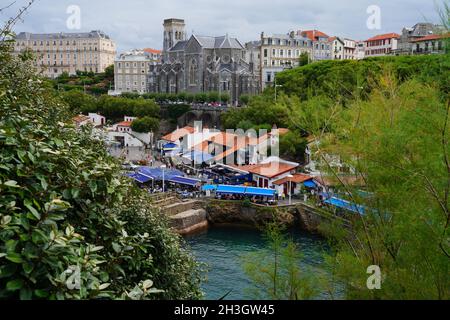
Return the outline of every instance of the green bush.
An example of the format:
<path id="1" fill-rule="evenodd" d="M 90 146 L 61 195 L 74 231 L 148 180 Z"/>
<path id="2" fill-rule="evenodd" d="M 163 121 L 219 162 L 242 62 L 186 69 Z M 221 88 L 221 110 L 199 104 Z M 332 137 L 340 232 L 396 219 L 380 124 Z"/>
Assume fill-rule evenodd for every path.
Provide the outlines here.
<path id="1" fill-rule="evenodd" d="M 109 156 L 101 142 L 92 138 L 88 127 L 77 131 L 70 122 L 71 113 L 54 92 L 42 86 L 42 82 L 32 71 L 31 63 L 12 57 L 10 50 L 3 42 L 0 46 L 0 298 L 7 299 L 196 299 L 201 296 L 199 285 L 200 277 L 198 266 L 189 252 L 182 248 L 179 237 L 170 231 L 166 217 L 158 213 L 151 207 L 149 198 L 121 175 L 119 163 Z M 73 283 L 81 286 L 70 287 Z"/>
<path id="2" fill-rule="evenodd" d="M 335 99 L 341 97 L 345 99 L 352 98 L 358 87 L 362 88 L 360 93 L 361 97 L 367 97 L 370 93 L 379 83 L 380 73 L 385 70 L 389 70 L 396 79 L 403 82 L 413 77 L 430 84 L 435 83 L 439 85 L 442 92 L 448 94 L 450 90 L 450 82 L 447 73 L 442 73 L 442 69 L 450 69 L 450 60 L 447 55 L 424 55 L 422 56 L 408 56 L 368 58 L 363 60 L 350 60 L 338 61 L 334 60 L 317 62 L 305 66 L 282 72 L 277 74 L 277 83 L 283 86 L 279 89 L 289 95 L 295 95 L 303 100 L 307 99 L 312 96 L 323 95 Z"/>

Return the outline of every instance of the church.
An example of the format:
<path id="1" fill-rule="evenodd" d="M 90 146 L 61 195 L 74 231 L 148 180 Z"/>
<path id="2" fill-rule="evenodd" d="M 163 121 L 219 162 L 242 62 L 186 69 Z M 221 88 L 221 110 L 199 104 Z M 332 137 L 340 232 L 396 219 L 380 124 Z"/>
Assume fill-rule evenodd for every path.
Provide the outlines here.
<path id="1" fill-rule="evenodd" d="M 187 40 L 185 29 L 185 21 L 180 19 L 165 19 L 164 24 L 164 39 L 162 63 L 151 66 L 149 80 L 150 92 L 169 93 L 198 93 L 215 91 L 221 94 L 228 94 L 232 103 L 237 106 L 239 97 L 244 94 L 252 95 L 260 93 L 260 86 L 259 75 L 256 71 L 258 67 L 246 61 L 246 48 L 236 39 L 227 35 L 218 37 L 193 35 Z"/>

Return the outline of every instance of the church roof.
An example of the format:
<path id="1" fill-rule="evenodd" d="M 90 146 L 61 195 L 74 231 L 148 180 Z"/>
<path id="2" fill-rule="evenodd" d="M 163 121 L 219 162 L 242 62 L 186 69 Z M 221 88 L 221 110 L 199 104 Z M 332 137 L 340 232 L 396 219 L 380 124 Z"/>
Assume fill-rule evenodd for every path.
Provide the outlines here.
<path id="1" fill-rule="evenodd" d="M 228 36 L 228 35 L 218 37 L 193 35 L 197 40 L 203 48 L 210 49 L 244 49 L 244 48 L 237 38 L 233 38 Z"/>
<path id="2" fill-rule="evenodd" d="M 181 41 L 177 42 L 171 49 L 170 47 L 170 51 L 179 51 L 184 50 L 188 41 Z"/>

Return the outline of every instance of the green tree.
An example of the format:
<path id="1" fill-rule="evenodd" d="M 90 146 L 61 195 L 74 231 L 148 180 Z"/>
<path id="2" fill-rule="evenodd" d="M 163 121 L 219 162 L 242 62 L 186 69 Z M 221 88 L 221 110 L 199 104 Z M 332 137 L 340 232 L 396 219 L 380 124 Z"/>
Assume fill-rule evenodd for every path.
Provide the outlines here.
<path id="1" fill-rule="evenodd" d="M 309 64 L 309 54 L 306 52 L 302 52 L 299 57 L 299 66 L 304 66 Z"/>
<path id="2" fill-rule="evenodd" d="M 280 153 L 283 157 L 294 160 L 301 161 L 304 159 L 305 151 L 307 144 L 306 139 L 302 136 L 300 132 L 296 131 L 290 131 L 280 137 Z"/>
<path id="3" fill-rule="evenodd" d="M 250 96 L 248 95 L 243 94 L 243 95 L 240 96 L 239 100 L 242 105 L 246 105 L 248 104 L 250 100 Z"/>
<path id="4" fill-rule="evenodd" d="M 329 233 L 335 240 L 334 247 L 336 251 L 335 263 L 338 279 L 345 284 L 347 298 L 362 299 L 450 299 L 450 263 L 450 245 L 448 241 L 448 230 L 450 218 L 450 167 L 448 143 L 450 137 L 449 122 L 450 104 L 448 98 L 444 99 L 436 88 L 413 80 L 401 84 L 390 72 L 379 78 L 380 87 L 373 90 L 367 101 L 357 101 L 338 118 L 336 133 L 322 140 L 323 144 L 318 152 L 335 154 L 356 170 L 370 192 L 371 197 L 362 197 L 356 188 L 341 182 L 340 188 L 346 192 L 351 200 L 366 206 L 365 213 L 354 223 L 351 234 L 343 234 L 338 230 L 333 230 Z M 383 277 L 381 290 L 369 290 L 366 286 L 367 277 L 366 270 L 371 265 L 380 266 Z"/>
<path id="5" fill-rule="evenodd" d="M 147 116 L 155 118 L 159 117 L 160 111 L 160 107 L 156 103 L 154 100 L 149 100 L 139 99 L 132 102 L 130 107 L 132 108 L 132 115 L 136 117 L 143 117 Z"/>
<path id="6" fill-rule="evenodd" d="M 156 132 L 159 128 L 159 119 L 153 118 L 146 116 L 145 117 L 134 120 L 131 127 L 133 131 L 141 133 L 154 132 Z"/>
<path id="7" fill-rule="evenodd" d="M 219 94 L 218 92 L 209 92 L 208 95 L 208 102 L 214 103 L 215 102 L 219 102 L 220 99 Z"/>
<path id="8" fill-rule="evenodd" d="M 228 103 L 232 100 L 231 99 L 230 95 L 226 93 L 222 93 L 220 96 L 220 100 L 222 101 L 219 101 L 226 104 Z"/>
<path id="9" fill-rule="evenodd" d="M 113 80 L 114 78 L 114 65 L 111 65 L 107 67 L 106 66 L 104 74 L 106 78 L 111 79 Z"/>
<path id="10" fill-rule="evenodd" d="M 265 232 L 265 236 L 268 246 L 268 250 L 264 250 L 247 254 L 242 257 L 244 271 L 254 284 L 254 288 L 248 290 L 253 298 L 258 299 L 263 299 L 268 298 L 274 300 L 295 300 L 312 299 L 318 293 L 314 285 L 315 283 L 313 273 L 307 268 L 301 269 L 299 265 L 301 257 L 297 244 L 282 233 L 285 231 L 278 223 L 271 223 L 266 226 Z"/>
<path id="11" fill-rule="evenodd" d="M 81 113 L 96 112 L 96 100 L 93 96 L 86 94 L 81 91 L 75 90 L 70 91 L 61 93 L 61 97 L 65 103 L 66 102 L 70 109 L 74 113 Z"/>

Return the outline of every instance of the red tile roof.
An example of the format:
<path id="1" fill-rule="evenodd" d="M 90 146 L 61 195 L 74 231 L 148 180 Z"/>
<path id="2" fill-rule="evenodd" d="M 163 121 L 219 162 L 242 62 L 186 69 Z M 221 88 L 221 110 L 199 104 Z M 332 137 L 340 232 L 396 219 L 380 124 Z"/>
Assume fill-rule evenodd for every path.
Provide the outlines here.
<path id="1" fill-rule="evenodd" d="M 170 141 L 171 142 L 175 142 L 187 135 L 192 134 L 195 132 L 195 128 L 188 126 L 187 126 L 180 129 L 178 129 L 173 132 L 162 137 L 162 140 Z"/>
<path id="2" fill-rule="evenodd" d="M 328 38 L 330 37 L 326 34 L 318 30 L 305 30 L 300 32 L 302 36 L 306 37 L 312 40 L 316 40 L 314 39 L 318 37 L 323 37 Z"/>
<path id="3" fill-rule="evenodd" d="M 400 35 L 396 33 L 389 33 L 385 34 L 377 35 L 373 37 L 366 40 L 364 41 L 366 42 L 371 41 L 382 40 L 396 38 L 400 38 Z"/>
<path id="4" fill-rule="evenodd" d="M 294 173 L 293 178 L 290 179 L 286 177 L 286 178 L 281 179 L 274 182 L 272 183 L 276 185 L 281 185 L 291 181 L 291 182 L 296 183 L 302 183 L 313 179 L 313 177 L 307 175 L 301 174 L 295 174 Z"/>
<path id="5" fill-rule="evenodd" d="M 90 120 L 90 118 L 88 116 L 84 115 L 80 114 L 82 115 L 78 115 L 74 117 L 73 118 L 72 120 L 77 123 L 79 123 Z"/>
<path id="6" fill-rule="evenodd" d="M 131 127 L 132 123 L 131 121 L 123 121 L 119 123 L 118 122 L 117 126 L 124 127 Z"/>
<path id="7" fill-rule="evenodd" d="M 287 163 L 275 162 L 271 162 L 271 163 L 252 165 L 236 166 L 232 166 L 239 169 L 271 179 L 276 177 L 287 172 L 294 170 L 299 166 L 297 165 L 292 165 Z"/>
<path id="8" fill-rule="evenodd" d="M 447 34 L 443 35 L 428 35 L 411 41 L 411 42 L 415 42 L 428 41 L 441 39 L 448 38 L 450 37 L 450 34 Z"/>
<path id="9" fill-rule="evenodd" d="M 221 145 L 225 145 L 231 147 L 233 147 L 235 144 L 236 140 L 243 140 L 242 138 L 238 138 L 238 135 L 225 132 L 218 132 L 216 135 L 212 136 L 209 140 L 214 143 Z"/>
<path id="10" fill-rule="evenodd" d="M 146 48 L 142 50 L 149 53 L 157 54 L 161 54 L 163 52 L 160 50 L 158 50 L 150 48 Z"/>

